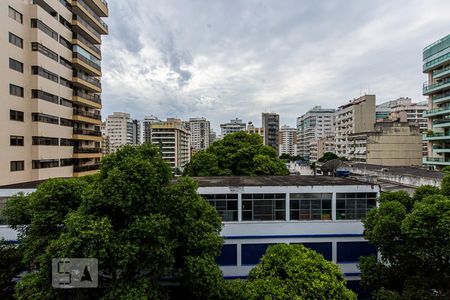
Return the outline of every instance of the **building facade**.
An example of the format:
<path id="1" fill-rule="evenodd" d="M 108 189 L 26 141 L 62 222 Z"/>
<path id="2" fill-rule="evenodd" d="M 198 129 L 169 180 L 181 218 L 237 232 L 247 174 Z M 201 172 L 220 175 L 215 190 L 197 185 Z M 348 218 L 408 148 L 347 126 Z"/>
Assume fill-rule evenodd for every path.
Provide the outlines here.
<path id="1" fill-rule="evenodd" d="M 206 118 L 189 118 L 189 128 L 191 135 L 190 134 L 191 142 L 191 147 L 196 151 L 204 150 L 208 148 L 210 144 L 210 121 L 206 120 Z"/>
<path id="2" fill-rule="evenodd" d="M 298 154 L 307 160 L 310 160 L 310 146 L 312 141 L 317 140 L 321 138 L 333 135 L 334 137 L 334 125 L 335 109 L 325 109 L 320 106 L 315 106 L 303 115 L 297 118 L 297 132 Z"/>
<path id="3" fill-rule="evenodd" d="M 309 147 L 310 151 L 310 155 L 309 159 L 312 163 L 317 161 L 327 152 L 335 153 L 335 140 L 334 136 L 328 136 L 322 138 L 316 139 L 312 141 L 311 142 Z"/>
<path id="4" fill-rule="evenodd" d="M 289 154 L 291 156 L 296 156 L 297 154 L 297 130 L 296 128 L 292 128 L 286 125 L 285 125 L 281 127 L 279 134 L 279 155 L 285 154 Z"/>
<path id="5" fill-rule="evenodd" d="M 257 134 L 263 138 L 263 142 L 265 137 L 264 132 L 264 128 L 260 127 L 255 127 L 251 121 L 247 124 L 246 132 L 250 134 Z"/>
<path id="6" fill-rule="evenodd" d="M 262 127 L 264 131 L 264 144 L 272 147 L 276 149 L 277 153 L 278 151 L 279 130 L 280 128 L 279 119 L 279 115 L 276 113 L 262 113 Z"/>
<path id="7" fill-rule="evenodd" d="M 241 121 L 243 120 L 236 118 L 227 123 L 221 124 L 220 123 L 221 133 L 221 138 L 222 138 L 229 134 L 241 131 L 245 131 L 246 129 L 246 124 Z"/>
<path id="8" fill-rule="evenodd" d="M 423 95 L 428 97 L 428 105 L 429 109 L 423 114 L 428 120 L 428 131 L 422 139 L 428 143 L 428 154 L 423 160 L 423 164 L 430 165 L 440 168 L 450 165 L 450 34 L 443 38 L 426 47 L 423 51 L 423 72 L 427 74 L 428 79 L 423 86 Z"/>
<path id="9" fill-rule="evenodd" d="M 98 170 L 101 157 L 101 97 L 101 35 L 108 34 L 108 27 L 101 17 L 108 17 L 108 7 L 105 1 L 96 0 L 58 1 L 31 1 L 1 0 L 0 5 L 1 16 L 0 21 L 0 51 L 2 59 L 0 66 L 0 80 L 3 84 L 0 93 L 2 101 L 0 124 L 0 148 L 3 158 L 0 162 L 0 185 L 39 180 L 55 177 L 69 177 L 90 174 Z"/>
<path id="10" fill-rule="evenodd" d="M 365 95 L 353 100 L 352 100 L 347 104 L 339 107 L 336 112 L 335 125 L 335 140 L 336 154 L 340 157 L 344 157 L 351 160 L 351 155 L 349 154 L 351 142 L 348 139 L 349 135 L 362 132 L 368 132 L 373 131 L 375 122 L 375 95 Z"/>
<path id="11" fill-rule="evenodd" d="M 132 119 L 129 113 L 115 112 L 106 118 L 105 125 L 105 131 L 104 136 L 108 138 L 109 147 L 108 148 L 109 152 L 107 153 L 112 153 L 118 150 L 121 146 L 126 145 L 136 145 L 140 144 L 140 123 L 138 120 Z"/>
<path id="12" fill-rule="evenodd" d="M 142 135 L 141 133 L 143 143 L 151 143 L 151 124 L 158 122 L 161 122 L 161 120 L 155 116 L 153 115 L 148 115 L 150 116 L 145 116 L 143 121 L 142 122 Z"/>

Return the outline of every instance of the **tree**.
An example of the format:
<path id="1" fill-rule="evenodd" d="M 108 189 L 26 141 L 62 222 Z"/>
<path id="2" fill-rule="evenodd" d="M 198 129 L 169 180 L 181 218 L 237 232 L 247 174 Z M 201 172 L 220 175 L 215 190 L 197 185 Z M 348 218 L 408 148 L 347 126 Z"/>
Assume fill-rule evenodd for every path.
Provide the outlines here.
<path id="1" fill-rule="evenodd" d="M 247 294 L 245 299 L 356 299 L 356 295 L 345 286 L 346 282 L 338 266 L 331 262 L 324 259 L 322 255 L 299 244 L 277 244 L 269 247 L 266 253 L 261 259 L 259 263 L 250 271 L 248 280 L 245 284 Z"/>
<path id="2" fill-rule="evenodd" d="M 221 221 L 215 209 L 197 195 L 197 185 L 190 178 L 181 178 L 175 183 L 171 183 L 172 176 L 170 167 L 161 157 L 158 150 L 149 144 L 137 147 L 125 146 L 115 153 L 103 158 L 99 174 L 86 179 L 51 179 L 38 186 L 37 191 L 29 195 L 18 195 L 7 202 L 6 215 L 11 225 L 20 232 L 19 248 L 23 253 L 22 259 L 30 272 L 23 276 L 16 286 L 16 297 L 20 299 L 156 299 L 167 298 L 171 291 L 160 280 L 164 277 L 178 285 L 186 299 L 216 298 L 222 283 L 222 275 L 214 259 L 219 253 L 222 241 L 220 235 Z M 99 259 L 99 289 L 78 289 L 62 291 L 51 287 L 51 259 L 58 257 L 93 257 Z"/>
<path id="3" fill-rule="evenodd" d="M 0 240 L 0 299 L 13 299 L 14 287 L 14 281 L 16 280 L 17 276 L 24 268 L 24 267 L 21 261 L 21 254 L 17 246 L 13 244 L 9 243 L 4 240 Z"/>
<path id="4" fill-rule="evenodd" d="M 424 186 L 417 189 L 412 198 L 405 192 L 391 192 L 383 193 L 380 199 L 379 207 L 370 211 L 364 222 L 366 239 L 378 248 L 380 253 L 378 258 L 374 256 L 360 258 L 360 266 L 362 273 L 362 284 L 372 291 L 374 299 L 450 299 L 450 199 L 437 188 L 430 186 Z"/>
<path id="5" fill-rule="evenodd" d="M 335 154 L 331 152 L 326 152 L 322 157 L 317 160 L 320 162 L 326 162 L 333 159 L 338 159 L 339 157 Z"/>
<path id="6" fill-rule="evenodd" d="M 184 170 L 184 175 L 191 176 L 217 176 L 240 175 L 245 176 L 268 175 L 289 175 L 289 172 L 284 163 L 278 157 L 276 150 L 272 147 L 263 145 L 262 138 L 256 134 L 248 134 L 242 131 L 225 136 L 222 140 L 213 143 L 208 149 L 199 152 L 192 157 L 191 161 Z"/>

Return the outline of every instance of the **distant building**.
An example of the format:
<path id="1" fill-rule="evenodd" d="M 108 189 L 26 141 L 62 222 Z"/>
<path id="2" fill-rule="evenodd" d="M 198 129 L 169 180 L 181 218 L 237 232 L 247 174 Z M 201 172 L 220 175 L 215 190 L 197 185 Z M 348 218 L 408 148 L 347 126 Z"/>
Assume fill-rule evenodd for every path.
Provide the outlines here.
<path id="1" fill-rule="evenodd" d="M 377 121 L 379 120 L 381 121 L 389 116 L 392 111 L 393 108 L 401 106 L 407 106 L 412 105 L 412 101 L 411 98 L 407 97 L 400 97 L 400 98 L 381 103 L 376 106 L 376 117 L 375 117 Z"/>
<path id="2" fill-rule="evenodd" d="M 310 160 L 310 146 L 312 141 L 325 137 L 333 135 L 334 137 L 334 119 L 335 109 L 327 109 L 320 106 L 315 106 L 303 115 L 297 118 L 297 132 L 298 154 L 307 160 Z"/>
<path id="3" fill-rule="evenodd" d="M 361 162 L 371 164 L 389 166 L 418 166 L 422 164 L 422 139 L 419 127 L 417 125 L 406 122 L 388 121 L 376 123 L 373 131 L 353 133 L 348 136 L 347 158 L 354 162 Z"/>
<path id="4" fill-rule="evenodd" d="M 246 129 L 246 124 L 242 122 L 242 120 L 237 118 L 235 119 L 229 121 L 231 122 L 228 123 L 220 124 L 221 132 L 221 136 L 222 138 L 229 134 L 241 131 L 245 131 Z"/>
<path id="5" fill-rule="evenodd" d="M 323 155 L 327 152 L 335 153 L 335 140 L 334 136 L 327 136 L 329 137 L 325 137 L 317 139 L 316 139 L 310 142 L 310 155 L 309 160 L 312 162 L 318 161 Z"/>
<path id="6" fill-rule="evenodd" d="M 111 153 L 110 146 L 109 138 L 106 133 L 106 122 L 103 122 L 100 128 L 102 136 L 101 149 L 102 152 L 105 156 L 105 154 L 109 154 Z"/>
<path id="7" fill-rule="evenodd" d="M 108 116 L 105 122 L 104 136 L 109 138 L 109 153 L 115 152 L 119 148 L 124 145 L 135 145 L 140 144 L 140 125 L 139 121 L 132 119 L 129 113 L 119 112 L 114 112 L 113 114 Z"/>
<path id="8" fill-rule="evenodd" d="M 423 84 L 423 95 L 428 97 L 428 103 L 429 109 L 423 114 L 428 120 L 428 128 L 429 132 L 422 139 L 428 143 L 428 154 L 424 158 L 423 163 L 441 168 L 445 166 L 450 166 L 450 71 L 450 34 L 426 47 L 423 51 L 423 72 L 427 74 L 429 80 Z"/>
<path id="9" fill-rule="evenodd" d="M 211 130 L 210 131 L 210 138 L 209 136 L 210 141 L 210 145 L 213 143 L 217 140 L 216 134 L 217 133 Z"/>
<path id="10" fill-rule="evenodd" d="M 264 142 L 264 128 L 260 127 L 255 127 L 251 121 L 247 124 L 246 132 L 250 134 L 256 134 L 260 135 L 263 139 Z"/>
<path id="11" fill-rule="evenodd" d="M 279 155 L 284 154 L 288 154 L 291 156 L 296 156 L 297 154 L 297 132 L 296 128 L 292 128 L 286 125 L 285 125 L 281 127 L 279 134 Z"/>
<path id="12" fill-rule="evenodd" d="M 143 121 L 142 122 L 142 142 L 145 143 L 151 143 L 151 124 L 158 122 L 161 122 L 161 120 L 155 116 L 153 115 L 148 115 L 150 116 L 145 116 Z"/>
<path id="13" fill-rule="evenodd" d="M 206 118 L 189 118 L 189 127 L 191 135 L 190 134 L 191 142 L 191 148 L 197 151 L 204 150 L 208 148 L 210 144 L 210 121 L 206 120 Z"/>
<path id="14" fill-rule="evenodd" d="M 276 113 L 262 113 L 262 126 L 264 130 L 264 144 L 270 146 L 274 147 L 278 153 L 279 127 L 280 129 L 279 120 L 279 115 Z"/>
<path id="15" fill-rule="evenodd" d="M 370 132 L 374 130 L 375 118 L 375 95 L 365 95 L 353 100 L 352 100 L 347 104 L 340 106 L 336 112 L 335 125 L 335 141 L 336 153 L 339 157 L 343 156 L 350 160 L 352 157 L 349 153 L 350 146 L 351 144 L 348 139 L 349 135 L 364 132 Z"/>

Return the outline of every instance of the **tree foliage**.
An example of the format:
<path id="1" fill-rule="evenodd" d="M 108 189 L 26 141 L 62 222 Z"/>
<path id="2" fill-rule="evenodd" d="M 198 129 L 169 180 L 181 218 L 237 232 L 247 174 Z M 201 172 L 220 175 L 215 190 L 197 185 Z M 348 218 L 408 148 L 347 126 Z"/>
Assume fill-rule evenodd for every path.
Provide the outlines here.
<path id="1" fill-rule="evenodd" d="M 29 271 L 16 286 L 16 298 L 23 299 L 161 299 L 169 297 L 169 290 L 160 278 L 167 278 L 178 285 L 183 291 L 183 297 L 187 299 L 198 299 L 213 298 L 222 282 L 221 272 L 214 260 L 219 253 L 222 241 L 220 237 L 221 221 L 216 211 L 197 194 L 197 186 L 190 178 L 182 178 L 175 183 L 171 183 L 172 176 L 170 167 L 161 157 L 158 150 L 148 144 L 138 147 L 127 146 L 103 159 L 99 174 L 87 179 L 53 179 L 40 184 L 36 192 L 29 195 L 18 195 L 7 202 L 6 215 L 11 225 L 19 231 L 19 250 L 23 252 L 22 259 Z M 62 291 L 51 287 L 51 259 L 58 257 L 93 257 L 99 259 L 99 289 L 78 289 Z"/>
<path id="2" fill-rule="evenodd" d="M 305 159 L 303 157 L 299 155 L 293 156 L 287 153 L 284 153 L 280 155 L 280 159 L 288 161 L 300 161 Z"/>
<path id="3" fill-rule="evenodd" d="M 186 167 L 184 171 L 184 175 L 191 176 L 218 176 L 239 175 L 246 176 L 269 175 L 289 175 L 289 172 L 284 163 L 278 157 L 276 150 L 272 147 L 263 145 L 262 138 L 256 134 L 248 134 L 242 131 L 241 132 L 230 134 L 226 136 L 221 140 L 214 143 L 207 149 L 199 152 L 192 157 L 191 161 Z"/>
<path id="4" fill-rule="evenodd" d="M 337 159 L 339 158 L 335 153 L 329 152 L 325 152 L 323 156 L 317 160 L 320 162 L 326 162 L 333 159 Z"/>
<path id="5" fill-rule="evenodd" d="M 370 211 L 364 222 L 366 238 L 379 249 L 380 255 L 378 260 L 375 256 L 360 258 L 360 265 L 362 272 L 362 283 L 373 291 L 374 299 L 450 299 L 450 199 L 445 191 L 431 186 L 424 186 L 417 189 L 412 198 L 405 192 L 389 192 L 381 194 L 379 207 Z"/>

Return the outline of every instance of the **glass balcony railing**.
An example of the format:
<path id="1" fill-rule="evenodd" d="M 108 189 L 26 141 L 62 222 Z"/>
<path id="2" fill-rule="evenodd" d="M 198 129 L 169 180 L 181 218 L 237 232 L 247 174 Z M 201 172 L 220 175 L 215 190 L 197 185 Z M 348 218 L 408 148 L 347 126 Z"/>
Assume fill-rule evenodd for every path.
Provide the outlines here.
<path id="1" fill-rule="evenodd" d="M 95 69 L 99 71 L 101 71 L 101 66 L 92 61 L 80 54 L 76 52 L 73 53 L 73 58 L 75 58 L 79 59 Z"/>
<path id="2" fill-rule="evenodd" d="M 433 125 L 437 125 L 441 124 L 450 123 L 450 118 L 448 119 L 441 119 L 435 120 L 431 123 L 433 123 Z"/>
<path id="3" fill-rule="evenodd" d="M 442 69 L 433 71 L 433 76 L 438 76 L 439 74 L 446 73 L 444 72 L 450 71 L 450 66 L 448 66 Z"/>
<path id="4" fill-rule="evenodd" d="M 448 105 L 438 108 L 424 111 L 423 114 L 424 117 L 436 114 L 443 113 L 447 111 L 450 111 L 450 105 Z"/>
<path id="5" fill-rule="evenodd" d="M 74 115 L 76 115 L 90 118 L 98 120 L 101 120 L 101 115 L 99 115 L 99 114 L 86 111 L 77 109 L 74 109 L 73 112 Z"/>
<path id="6" fill-rule="evenodd" d="M 431 162 L 450 162 L 450 159 L 448 158 L 443 158 L 429 157 L 425 157 L 426 161 Z"/>
<path id="7" fill-rule="evenodd" d="M 100 80 L 94 77 L 90 76 L 87 75 L 83 73 L 78 71 L 74 71 L 73 73 L 73 77 L 76 77 L 88 82 L 96 86 L 97 87 L 101 88 L 101 84 Z"/>
<path id="8" fill-rule="evenodd" d="M 77 4 L 78 3 L 89 12 L 91 16 L 95 18 L 102 26 L 108 30 L 108 26 L 93 10 L 82 0 L 76 0 Z"/>
<path id="9" fill-rule="evenodd" d="M 80 97 L 94 102 L 100 104 L 102 103 L 101 100 L 100 96 L 95 94 L 91 94 L 85 93 L 79 90 L 74 90 L 73 92 L 73 96 Z"/>
<path id="10" fill-rule="evenodd" d="M 74 128 L 73 133 L 74 134 L 83 135 L 94 136 L 101 137 L 101 135 L 102 135 L 100 131 L 84 129 L 76 128 Z"/>
<path id="11" fill-rule="evenodd" d="M 101 51 L 99 47 L 95 45 L 90 42 L 85 38 L 82 35 L 78 34 L 75 33 L 73 36 L 74 39 L 77 39 L 89 48 L 99 55 L 101 55 Z"/>
<path id="12" fill-rule="evenodd" d="M 74 15 L 72 19 L 77 21 L 85 27 L 91 33 L 98 39 L 101 40 L 101 36 L 100 33 L 98 33 L 96 29 L 95 29 L 86 21 L 80 17 L 76 15 Z"/>
<path id="13" fill-rule="evenodd" d="M 450 78 L 447 78 L 443 80 L 442 81 L 431 84 L 432 83 L 425 82 L 423 85 L 423 91 L 424 93 L 428 91 L 445 85 L 450 84 Z"/>
<path id="14" fill-rule="evenodd" d="M 433 101 L 435 101 L 443 98 L 450 97 L 450 91 L 443 93 L 434 95 L 432 98 Z"/>
<path id="15" fill-rule="evenodd" d="M 450 60 L 450 53 L 448 53 L 446 54 L 428 62 L 423 65 L 423 70 L 427 70 L 428 69 L 445 61 Z"/>

